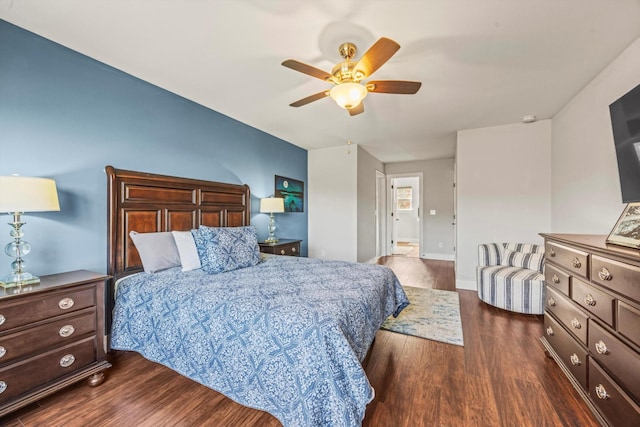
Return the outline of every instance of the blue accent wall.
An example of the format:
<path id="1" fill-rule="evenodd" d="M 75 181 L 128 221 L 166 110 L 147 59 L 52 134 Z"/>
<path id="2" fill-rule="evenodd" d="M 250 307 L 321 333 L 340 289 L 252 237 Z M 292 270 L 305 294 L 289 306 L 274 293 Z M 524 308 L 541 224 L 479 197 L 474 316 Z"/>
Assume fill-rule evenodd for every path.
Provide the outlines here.
<path id="1" fill-rule="evenodd" d="M 259 213 L 259 199 L 274 194 L 274 176 L 279 175 L 307 182 L 307 151 L 53 42 L 4 21 L 0 19 L 0 175 L 16 174 L 53 178 L 57 183 L 61 212 L 31 213 L 23 215 L 25 238 L 34 248 L 25 259 L 28 271 L 38 275 L 81 269 L 105 272 L 107 255 L 106 176 L 103 168 L 109 164 L 116 168 L 247 185 L 251 188 L 252 224 L 257 225 L 260 241 L 267 237 L 268 215 Z M 306 212 L 277 214 L 277 236 L 302 239 L 301 254 L 307 255 L 308 216 Z M 10 216 L 3 213 L 0 217 L 0 247 L 9 242 Z M 0 253 L 0 278 L 10 272 L 11 257 Z"/>

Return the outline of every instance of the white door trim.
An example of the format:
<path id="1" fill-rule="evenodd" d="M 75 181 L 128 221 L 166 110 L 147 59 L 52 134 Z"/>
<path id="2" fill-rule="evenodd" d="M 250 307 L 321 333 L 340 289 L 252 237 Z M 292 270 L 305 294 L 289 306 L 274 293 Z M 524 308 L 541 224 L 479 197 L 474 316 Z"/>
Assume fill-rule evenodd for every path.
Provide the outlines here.
<path id="1" fill-rule="evenodd" d="M 391 174 L 387 175 L 387 230 L 386 234 L 387 240 L 386 251 L 385 255 L 391 255 L 393 250 L 393 246 L 391 243 L 393 231 L 393 218 L 391 214 L 393 211 L 393 195 L 392 184 L 395 178 L 417 177 L 419 181 L 420 206 L 419 207 L 419 255 L 422 259 L 423 249 L 423 243 L 424 211 L 421 207 L 426 206 L 426 201 L 424 195 L 423 172 L 408 172 L 410 173 Z"/>

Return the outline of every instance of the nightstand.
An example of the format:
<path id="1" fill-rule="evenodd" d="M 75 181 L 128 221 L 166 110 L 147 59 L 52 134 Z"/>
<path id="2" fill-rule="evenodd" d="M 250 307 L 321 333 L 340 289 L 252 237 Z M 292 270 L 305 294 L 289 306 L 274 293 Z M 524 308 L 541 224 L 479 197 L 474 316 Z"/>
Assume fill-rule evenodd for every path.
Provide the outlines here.
<path id="1" fill-rule="evenodd" d="M 300 256 L 300 246 L 301 240 L 289 239 L 281 239 L 275 243 L 269 243 L 259 242 L 260 252 L 265 253 L 279 255 L 296 256 Z"/>
<path id="2" fill-rule="evenodd" d="M 82 270 L 72 272 L 43 276 L 40 283 L 21 287 L 0 289 L 0 416 L 37 401 L 71 384 L 87 378 L 90 386 L 100 385 L 104 380 L 103 371 L 111 366 L 106 360 L 105 347 L 105 283 L 110 276 Z"/>

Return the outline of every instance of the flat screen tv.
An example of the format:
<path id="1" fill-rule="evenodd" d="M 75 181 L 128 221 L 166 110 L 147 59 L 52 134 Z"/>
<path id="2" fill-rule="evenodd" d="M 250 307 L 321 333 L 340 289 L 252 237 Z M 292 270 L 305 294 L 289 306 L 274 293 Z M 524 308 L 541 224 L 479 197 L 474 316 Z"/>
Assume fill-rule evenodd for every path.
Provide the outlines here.
<path id="1" fill-rule="evenodd" d="M 614 102 L 609 106 L 617 160 L 623 203 L 640 202 L 640 84 L 629 92 Z"/>

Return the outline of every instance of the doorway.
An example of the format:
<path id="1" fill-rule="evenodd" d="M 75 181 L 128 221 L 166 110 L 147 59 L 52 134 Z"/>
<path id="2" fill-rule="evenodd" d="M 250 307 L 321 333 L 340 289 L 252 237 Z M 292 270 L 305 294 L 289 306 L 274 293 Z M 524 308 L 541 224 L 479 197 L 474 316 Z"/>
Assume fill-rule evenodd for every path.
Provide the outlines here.
<path id="1" fill-rule="evenodd" d="M 390 201 L 389 206 L 390 218 L 390 255 L 409 257 L 420 257 L 422 245 L 422 217 L 421 213 L 422 195 L 422 173 L 389 176 L 389 183 Z"/>

